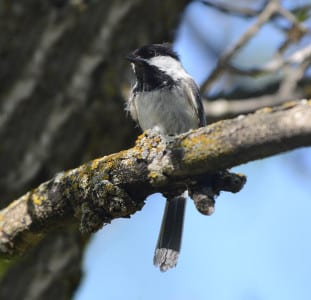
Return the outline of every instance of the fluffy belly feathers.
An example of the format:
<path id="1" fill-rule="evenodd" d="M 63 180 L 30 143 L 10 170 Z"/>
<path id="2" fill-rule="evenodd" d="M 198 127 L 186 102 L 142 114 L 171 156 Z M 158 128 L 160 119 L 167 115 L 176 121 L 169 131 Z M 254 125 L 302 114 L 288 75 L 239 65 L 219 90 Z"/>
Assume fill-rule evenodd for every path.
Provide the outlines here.
<path id="1" fill-rule="evenodd" d="M 176 135 L 198 127 L 198 119 L 187 98 L 179 92 L 174 92 L 166 90 L 162 91 L 156 90 L 158 91 L 144 92 L 140 93 L 133 98 L 137 114 L 138 122 L 143 130 L 150 129 L 154 129 L 165 135 Z"/>

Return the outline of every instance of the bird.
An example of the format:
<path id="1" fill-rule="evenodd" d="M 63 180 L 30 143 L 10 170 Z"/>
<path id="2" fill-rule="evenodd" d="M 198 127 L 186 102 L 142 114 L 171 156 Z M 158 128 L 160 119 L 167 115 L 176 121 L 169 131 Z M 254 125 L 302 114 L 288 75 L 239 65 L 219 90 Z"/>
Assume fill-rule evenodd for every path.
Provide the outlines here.
<path id="1" fill-rule="evenodd" d="M 190 76 L 182 65 L 178 54 L 174 51 L 169 43 L 164 43 L 160 44 L 152 44 L 143 46 L 135 50 L 126 57 L 131 64 L 136 80 L 131 90 L 126 107 L 134 121 L 136 121 L 142 130 L 152 129 L 164 137 L 174 136 L 206 125 L 206 121 L 203 106 L 198 87 L 193 78 Z M 154 265 L 160 268 L 161 271 L 165 271 L 176 266 L 181 246 L 186 200 L 186 192 L 179 195 L 169 194 L 164 194 L 167 198 L 160 231 L 154 255 Z"/>

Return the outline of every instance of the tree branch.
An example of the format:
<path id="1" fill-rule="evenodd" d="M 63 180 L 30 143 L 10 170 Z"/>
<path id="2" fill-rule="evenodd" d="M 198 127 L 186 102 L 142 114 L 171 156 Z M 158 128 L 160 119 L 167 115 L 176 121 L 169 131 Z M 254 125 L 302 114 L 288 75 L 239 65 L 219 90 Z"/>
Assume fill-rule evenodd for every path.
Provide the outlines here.
<path id="1" fill-rule="evenodd" d="M 216 9 L 221 12 L 224 13 L 241 17 L 245 18 L 249 18 L 257 16 L 262 10 L 262 9 L 257 10 L 246 7 L 242 7 L 237 5 L 231 5 L 228 3 L 219 3 L 212 1 L 204 0 L 200 0 L 202 1 L 196 1 L 213 8 Z M 264 3 L 264 8 L 266 4 Z"/>
<path id="2" fill-rule="evenodd" d="M 241 114 L 247 114 L 259 109 L 269 106 L 276 106 L 300 97 L 302 97 L 302 92 L 297 91 L 295 95 L 290 93 L 282 98 L 277 94 L 269 95 L 265 95 L 256 97 L 252 97 L 245 99 L 235 99 L 233 100 L 224 98 L 220 98 L 215 101 L 210 101 L 205 98 L 203 103 L 205 112 L 207 117 L 207 121 L 209 124 L 222 119 L 231 118 Z"/>
<path id="3" fill-rule="evenodd" d="M 248 90 L 247 88 L 239 87 L 227 93 L 221 92 L 212 96 L 204 97 L 203 102 L 205 112 L 208 124 L 224 119 L 232 118 L 242 114 L 248 114 L 265 107 L 270 106 L 278 106 L 290 101 L 294 101 L 296 99 L 302 99 L 309 98 L 310 94 L 308 88 L 310 85 L 311 78 L 307 76 L 302 79 L 300 75 L 305 71 L 305 61 L 302 66 L 294 70 L 289 70 L 281 81 L 274 81 L 257 90 Z M 295 88 L 291 87 L 295 84 Z"/>
<path id="4" fill-rule="evenodd" d="M 185 133 L 174 138 L 168 142 L 163 138 L 152 131 L 148 131 L 139 137 L 134 147 L 128 150 L 93 160 L 75 169 L 60 174 L 19 198 L 0 212 L 0 253 L 5 256 L 23 252 L 43 237 L 46 232 L 74 221 L 80 219 L 80 228 L 85 231 L 93 231 L 115 218 L 129 216 L 143 207 L 146 196 L 157 191 L 161 192 L 187 184 L 196 176 L 209 174 L 248 162 L 300 147 L 311 146 L 311 101 L 302 100 L 298 102 L 291 102 L 275 108 L 265 108 L 247 116 L 241 116 L 234 119 L 221 121 L 202 128 Z"/>
<path id="5" fill-rule="evenodd" d="M 243 69 L 239 67 L 237 67 L 232 64 L 230 65 L 230 69 L 231 69 L 237 74 L 242 75 L 255 76 L 274 72 L 279 71 L 286 66 L 290 65 L 291 64 L 299 65 L 307 61 L 309 62 L 311 57 L 311 46 L 307 44 L 307 46 L 300 49 L 296 51 L 288 57 L 286 58 L 277 57 L 273 59 L 264 65 L 260 67 L 256 68 L 256 67 L 248 69 Z"/>
<path id="6" fill-rule="evenodd" d="M 219 59 L 215 67 L 211 72 L 206 80 L 202 84 L 200 89 L 203 93 L 210 88 L 210 87 L 215 81 L 223 72 L 226 68 L 227 64 L 240 49 L 258 32 L 263 25 L 267 23 L 267 22 L 277 11 L 279 7 L 278 3 L 274 1 L 269 1 L 271 2 L 267 2 L 266 6 L 258 16 L 256 20 L 239 38 L 232 46 L 225 51 Z"/>
<path id="7" fill-rule="evenodd" d="M 302 51 L 294 53 L 290 58 L 286 59 L 278 57 L 291 44 L 300 40 L 308 31 L 306 27 L 298 21 L 294 15 L 283 7 L 282 6 L 279 0 L 266 1 L 263 8 L 258 15 L 256 21 L 242 34 L 236 42 L 221 55 L 215 67 L 206 79 L 201 86 L 201 92 L 207 91 L 210 87 L 218 78 L 222 73 L 228 69 L 232 72 L 233 71 L 239 74 L 250 75 L 262 74 L 272 72 L 277 70 L 284 65 L 292 63 L 299 63 L 300 61 L 310 57 L 309 49 L 307 47 Z M 278 50 L 276 59 L 273 60 L 260 68 L 253 68 L 249 70 L 241 70 L 237 67 L 233 66 L 230 61 L 246 43 L 248 43 L 250 39 L 254 37 L 261 28 L 265 24 L 272 19 L 276 15 L 280 15 L 292 24 L 291 30 L 288 30 L 287 39 L 282 46 Z M 207 5 L 209 5 L 207 0 Z"/>

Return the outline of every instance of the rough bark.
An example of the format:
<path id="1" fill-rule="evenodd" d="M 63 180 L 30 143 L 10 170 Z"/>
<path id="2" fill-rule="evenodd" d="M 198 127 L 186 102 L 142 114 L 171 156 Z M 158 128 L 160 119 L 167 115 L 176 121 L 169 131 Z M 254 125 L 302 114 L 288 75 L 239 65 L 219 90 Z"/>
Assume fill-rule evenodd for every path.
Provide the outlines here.
<path id="1" fill-rule="evenodd" d="M 171 139 L 168 141 L 151 130 L 139 137 L 134 148 L 94 160 L 75 169 L 61 173 L 15 201 L 0 213 L 0 251 L 3 256 L 22 252 L 38 240 L 56 224 L 60 226 L 79 220 L 81 230 L 86 232 L 98 230 L 104 223 L 108 223 L 114 218 L 127 217 L 143 207 L 146 196 L 157 191 L 163 192 L 191 185 L 199 177 L 205 177 L 212 182 L 213 188 L 218 191 L 223 190 L 236 192 L 241 189 L 245 181 L 242 175 L 228 176 L 227 172 L 213 174 L 219 170 L 223 170 L 244 163 L 305 146 L 311 146 L 311 101 L 302 100 L 298 102 L 291 102 L 279 107 L 260 110 L 253 114 L 215 123 L 206 127 L 191 131 Z"/>
<path id="2" fill-rule="evenodd" d="M 137 134 L 135 126 L 124 113 L 124 95 L 130 81 L 129 67 L 124 58 L 128 52 L 140 45 L 154 42 L 171 41 L 181 13 L 187 1 L 166 1 L 162 3 L 153 0 L 79 1 L 56 0 L 44 1 L 31 0 L 19 1 L 3 0 L 0 4 L 0 138 L 0 208 L 6 207 L 10 201 L 53 176 L 58 172 L 78 165 L 87 160 L 124 149 L 132 144 Z M 28 282 L 29 274 L 24 269 L 26 265 L 40 268 L 40 262 L 30 255 L 27 264 L 17 263 L 7 276 L 14 277 L 14 281 L 7 280 L 5 276 L 0 284 L 1 299 L 43 299 L 33 291 L 38 286 L 42 286 L 42 276 L 32 276 L 32 284 L 25 285 L 19 292 L 15 288 L 17 282 Z M 72 261 L 79 270 L 83 251 L 75 251 L 76 247 L 82 248 L 81 239 L 73 237 L 78 234 L 73 231 L 67 233 L 66 248 L 68 253 L 78 254 L 79 258 L 66 256 L 69 264 L 62 264 L 64 269 L 58 269 L 58 274 L 65 274 L 70 282 L 72 273 L 64 271 Z M 41 242 L 38 250 L 46 259 L 46 265 L 50 264 L 49 258 L 56 256 L 63 257 L 62 244 L 57 242 L 62 236 L 54 232 L 50 237 Z M 59 299 L 68 299 L 73 292 L 78 281 L 74 276 L 75 285 L 59 285 Z M 55 299 L 52 292 L 58 279 L 44 286 L 45 299 Z M 51 245 L 59 245 L 58 250 Z"/>

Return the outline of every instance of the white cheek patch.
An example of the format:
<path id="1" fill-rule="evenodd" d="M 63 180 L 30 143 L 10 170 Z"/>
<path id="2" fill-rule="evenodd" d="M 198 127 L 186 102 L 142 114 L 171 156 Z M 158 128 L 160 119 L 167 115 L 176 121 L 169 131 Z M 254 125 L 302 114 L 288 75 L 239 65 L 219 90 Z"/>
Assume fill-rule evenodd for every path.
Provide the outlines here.
<path id="1" fill-rule="evenodd" d="M 169 56 L 157 56 L 152 58 L 151 58 L 149 62 L 151 66 L 152 65 L 155 66 L 162 71 L 176 80 L 177 79 L 182 79 L 189 78 L 190 76 L 185 70 L 179 61 Z"/>

